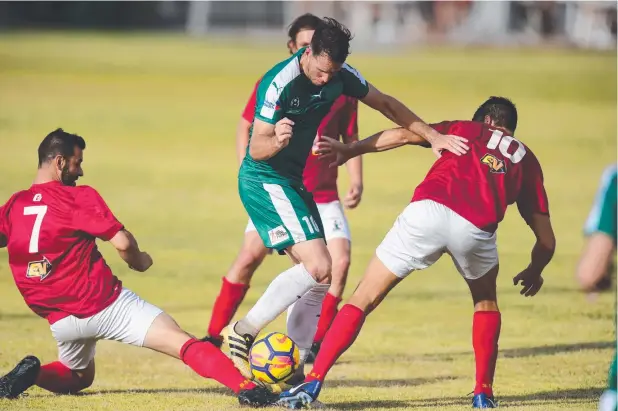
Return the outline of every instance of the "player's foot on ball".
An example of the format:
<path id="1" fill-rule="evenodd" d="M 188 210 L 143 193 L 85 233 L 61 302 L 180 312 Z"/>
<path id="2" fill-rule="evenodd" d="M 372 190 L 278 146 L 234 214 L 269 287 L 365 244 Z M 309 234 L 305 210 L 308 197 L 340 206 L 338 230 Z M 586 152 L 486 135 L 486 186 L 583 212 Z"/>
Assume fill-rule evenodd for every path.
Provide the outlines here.
<path id="1" fill-rule="evenodd" d="M 10 399 L 14 399 L 18 397 L 33 385 L 34 385 L 40 369 L 40 363 L 39 359 L 33 356 L 27 356 L 19 362 L 15 368 L 7 374 L 0 378 L 0 398 Z"/>
<path id="2" fill-rule="evenodd" d="M 238 399 L 240 404 L 256 408 L 269 406 L 270 405 L 274 405 L 278 399 L 278 395 L 273 393 L 265 387 L 257 386 L 249 390 L 244 390 L 240 391 L 238 395 Z"/>
<path id="3" fill-rule="evenodd" d="M 272 392 L 279 394 L 285 391 L 289 390 L 295 386 L 303 383 L 305 377 L 304 373 L 302 374 L 296 374 L 291 377 L 290 380 L 276 384 L 268 385 Z"/>
<path id="4" fill-rule="evenodd" d="M 227 350 L 230 358 L 236 367 L 246 378 L 253 379 L 253 377 L 248 359 L 250 349 L 253 343 L 255 338 L 249 334 L 242 335 L 236 332 L 235 329 L 236 322 L 231 324 L 227 327 L 227 331 L 224 338 L 223 344 Z"/>
<path id="5" fill-rule="evenodd" d="M 479 393 L 481 394 L 474 395 L 472 402 L 472 408 L 497 408 L 497 402 L 495 401 L 493 396 L 488 396 L 484 393 Z"/>
<path id="6" fill-rule="evenodd" d="M 223 338 L 222 337 L 218 337 L 208 336 L 208 335 L 199 340 L 203 342 L 208 342 L 212 344 L 218 348 L 221 348 L 223 342 Z"/>
<path id="7" fill-rule="evenodd" d="M 278 405 L 291 409 L 300 409 L 307 406 L 316 401 L 321 390 L 322 383 L 316 379 L 312 381 L 303 383 L 281 393 L 277 402 Z"/>
<path id="8" fill-rule="evenodd" d="M 305 363 L 309 364 L 313 364 L 316 358 L 320 348 L 321 344 L 317 342 L 313 342 L 312 346 L 305 362 Z"/>

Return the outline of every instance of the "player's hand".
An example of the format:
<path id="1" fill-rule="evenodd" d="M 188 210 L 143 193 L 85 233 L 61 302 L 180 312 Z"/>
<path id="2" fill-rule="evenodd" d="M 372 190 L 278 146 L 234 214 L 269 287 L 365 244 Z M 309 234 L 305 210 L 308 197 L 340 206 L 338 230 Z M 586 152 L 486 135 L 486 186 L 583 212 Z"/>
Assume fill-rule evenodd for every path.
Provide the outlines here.
<path id="1" fill-rule="evenodd" d="M 432 146 L 432 150 L 437 157 L 440 159 L 442 150 L 446 150 L 451 152 L 459 156 L 463 154 L 466 154 L 470 147 L 465 143 L 469 141 L 462 137 L 454 135 L 441 135 L 433 141 Z"/>
<path id="2" fill-rule="evenodd" d="M 357 207 L 361 200 L 362 195 L 363 191 L 363 184 L 355 184 L 350 187 L 346 195 L 343 200 L 344 207 L 348 209 L 353 209 Z"/>
<path id="3" fill-rule="evenodd" d="M 333 168 L 344 164 L 352 157 L 349 145 L 343 143 L 330 137 L 322 136 L 318 142 L 314 145 L 315 149 L 314 154 L 320 156 L 320 159 L 324 161 L 330 161 L 329 167 Z"/>
<path id="4" fill-rule="evenodd" d="M 129 266 L 130 269 L 140 272 L 144 272 L 147 270 L 152 266 L 153 262 L 152 257 L 146 252 L 140 252 L 138 259 L 138 263 L 134 266 Z"/>
<path id="5" fill-rule="evenodd" d="M 525 297 L 532 296 L 536 295 L 541 288 L 544 281 L 541 275 L 541 273 L 528 267 L 521 272 L 513 278 L 513 282 L 516 287 L 521 281 L 522 290 L 520 291 L 520 295 L 524 295 Z"/>
<path id="6" fill-rule="evenodd" d="M 275 124 L 275 134 L 277 139 L 277 143 L 278 143 L 280 147 L 286 147 L 289 143 L 290 138 L 292 137 L 293 129 L 294 122 L 288 118 L 284 118 L 280 120 Z"/>

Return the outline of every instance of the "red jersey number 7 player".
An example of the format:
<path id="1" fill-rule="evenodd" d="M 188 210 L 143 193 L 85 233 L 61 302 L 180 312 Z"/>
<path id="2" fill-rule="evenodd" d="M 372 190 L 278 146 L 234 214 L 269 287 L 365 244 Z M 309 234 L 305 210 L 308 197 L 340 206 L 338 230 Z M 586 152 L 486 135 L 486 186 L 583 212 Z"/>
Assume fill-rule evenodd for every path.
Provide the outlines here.
<path id="1" fill-rule="evenodd" d="M 77 179 L 83 175 L 82 164 L 85 142 L 82 137 L 57 129 L 44 138 L 38 149 L 39 167 L 34 184 L 28 189 L 15 193 L 0 210 L 0 245 L 8 247 L 9 264 L 16 284 L 26 303 L 34 312 L 48 321 L 58 348 L 58 361 L 42 365 L 35 356 L 27 356 L 10 372 L 0 379 L 0 398 L 16 398 L 32 385 L 57 393 L 77 393 L 93 384 L 95 372 L 95 349 L 98 339 L 113 340 L 154 350 L 181 360 L 201 376 L 215 379 L 237 393 L 241 404 L 263 406 L 273 402 L 273 394 L 245 379 L 223 353 L 210 343 L 196 340 L 183 331 L 171 317 L 124 287 L 106 263 L 96 245 L 97 238 L 111 243 L 125 262 L 136 271 L 145 272 L 153 263 L 151 257 L 140 249 L 133 235 L 119 222 L 96 190 L 88 186 L 76 186 Z"/>
<path id="2" fill-rule="evenodd" d="M 410 203 L 398 217 L 378 248 L 354 294 L 339 312 L 326 335 L 311 372 L 303 383 L 280 395 L 280 404 L 293 408 L 316 401 L 326 375 L 339 356 L 354 342 L 367 316 L 381 303 L 391 289 L 412 272 L 425 269 L 432 265 L 445 253 L 449 254 L 456 268 L 469 286 L 474 306 L 473 329 L 473 344 L 476 366 L 476 381 L 473 400 L 473 408 L 494 408 L 493 380 L 497 357 L 501 318 L 497 303 L 496 286 L 499 265 L 496 243 L 496 229 L 503 218 L 508 205 L 516 203 L 520 213 L 536 237 L 529 265 L 513 279 L 515 285 L 522 283 L 521 295 L 534 296 L 544 284 L 541 274 L 553 255 L 555 247 L 555 236 L 550 222 L 548 202 L 540 164 L 530 149 L 512 136 L 517 124 L 517 112 L 513 103 L 506 98 L 492 97 L 480 106 L 473 116 L 473 121 L 447 121 L 432 125 L 439 132 L 457 135 L 467 138 L 470 149 L 469 154 L 457 156 L 446 153 L 434 163 L 425 178 L 416 189 Z M 403 129 L 392 129 L 380 133 L 354 144 L 346 145 L 330 139 L 319 144 L 318 152 L 337 154 L 336 164 L 342 164 L 349 158 L 366 153 L 383 151 L 407 144 L 427 145 L 420 137 Z"/>

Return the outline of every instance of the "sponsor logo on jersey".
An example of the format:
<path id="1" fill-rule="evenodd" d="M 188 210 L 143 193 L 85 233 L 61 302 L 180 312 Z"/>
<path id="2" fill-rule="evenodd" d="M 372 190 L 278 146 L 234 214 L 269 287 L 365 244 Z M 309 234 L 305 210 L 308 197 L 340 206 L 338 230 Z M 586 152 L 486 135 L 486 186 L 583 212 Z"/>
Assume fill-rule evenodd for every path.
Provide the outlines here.
<path id="1" fill-rule="evenodd" d="M 314 94 L 310 96 L 311 100 L 312 103 L 314 100 L 318 100 L 318 101 L 322 99 L 323 88 L 318 94 Z"/>
<path id="2" fill-rule="evenodd" d="M 41 260 L 37 261 L 29 262 L 26 274 L 26 277 L 31 278 L 40 278 L 40 281 L 42 281 L 51 273 L 52 266 L 48 259 L 45 257 Z"/>
<path id="3" fill-rule="evenodd" d="M 281 85 L 281 87 L 277 85 L 275 81 L 273 81 L 272 84 L 274 86 L 277 91 L 277 93 L 281 94 L 283 88 Z"/>
<path id="4" fill-rule="evenodd" d="M 269 239 L 272 246 L 274 246 L 289 239 L 289 235 L 283 226 L 278 226 L 268 232 Z"/>
<path id="5" fill-rule="evenodd" d="M 505 174 L 507 170 L 505 162 L 502 160 L 495 157 L 494 155 L 487 153 L 482 157 L 480 161 L 489 167 L 491 173 Z"/>

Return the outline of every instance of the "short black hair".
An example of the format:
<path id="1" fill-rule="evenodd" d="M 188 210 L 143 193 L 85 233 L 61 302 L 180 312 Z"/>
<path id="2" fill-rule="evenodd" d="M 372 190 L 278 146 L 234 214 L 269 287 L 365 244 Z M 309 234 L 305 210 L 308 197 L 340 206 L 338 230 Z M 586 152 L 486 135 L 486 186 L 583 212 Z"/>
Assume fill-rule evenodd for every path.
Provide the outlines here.
<path id="1" fill-rule="evenodd" d="M 321 21 L 321 19 L 315 15 L 310 13 L 307 13 L 302 15 L 297 18 L 289 25 L 288 30 L 288 36 L 290 40 L 295 42 L 297 37 L 298 33 L 304 30 L 316 30 Z"/>
<path id="2" fill-rule="evenodd" d="M 496 126 L 504 127 L 514 132 L 516 128 L 518 119 L 517 110 L 514 103 L 507 98 L 503 97 L 492 96 L 475 111 L 472 121 L 484 122 L 485 116 L 489 116 L 493 121 Z"/>
<path id="3" fill-rule="evenodd" d="M 74 151 L 76 146 L 83 150 L 86 146 L 85 140 L 80 136 L 65 132 L 62 128 L 58 128 L 47 135 L 40 144 L 38 150 L 38 165 L 40 168 L 43 164 L 52 160 L 59 155 L 63 156 L 67 158 L 74 155 Z"/>
<path id="4" fill-rule="evenodd" d="M 311 48 L 314 55 L 326 54 L 332 61 L 339 64 L 343 64 L 350 53 L 349 48 L 352 37 L 351 32 L 343 25 L 333 18 L 325 17 L 320 22 L 316 28 L 311 41 Z"/>

